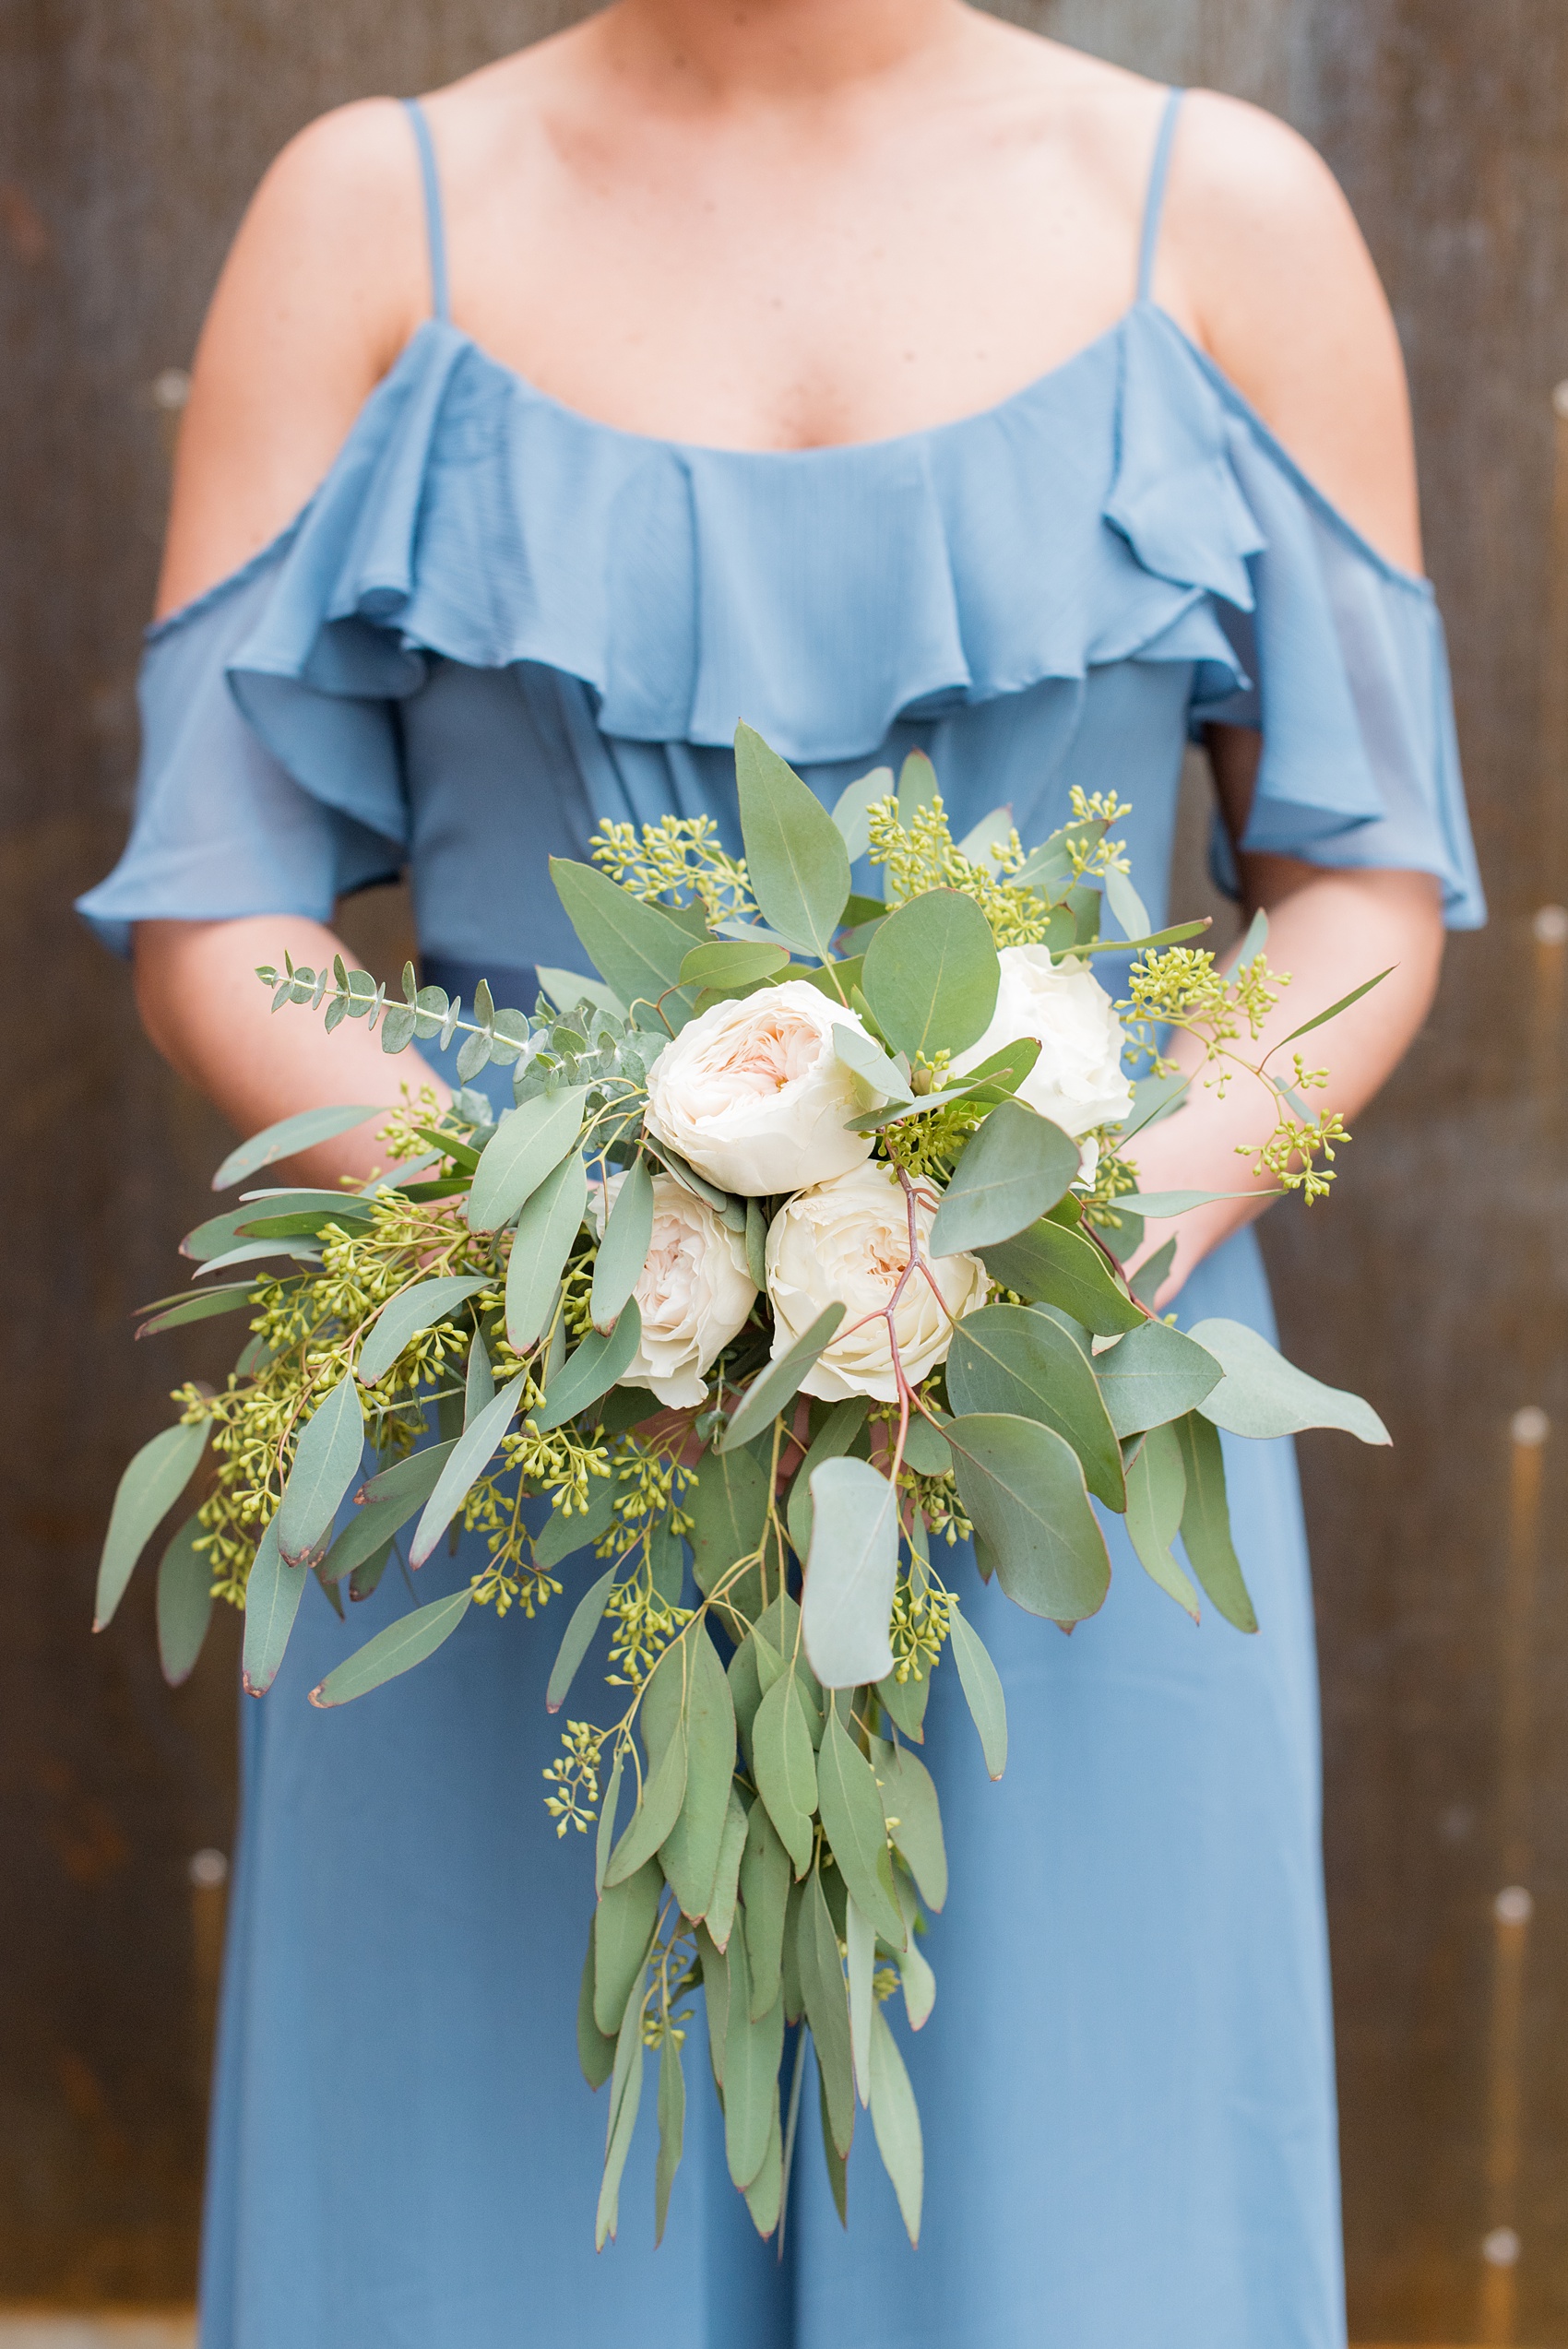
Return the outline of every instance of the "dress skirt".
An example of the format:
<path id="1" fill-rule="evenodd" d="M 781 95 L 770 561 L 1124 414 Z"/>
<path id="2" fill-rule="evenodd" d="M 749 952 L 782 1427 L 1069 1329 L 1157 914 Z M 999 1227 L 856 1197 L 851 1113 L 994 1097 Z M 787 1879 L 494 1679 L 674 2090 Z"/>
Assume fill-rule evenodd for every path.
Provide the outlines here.
<path id="1" fill-rule="evenodd" d="M 842 2231 L 824 2176 L 814 2082 L 806 2082 L 782 2259 L 759 2238 L 729 2179 L 700 2014 L 686 2042 L 686 2151 L 662 2247 L 653 2247 L 653 2098 L 646 2096 L 614 2242 L 596 2256 L 592 2240 L 608 2090 L 591 2094 L 577 2068 L 574 2022 L 592 1901 L 591 1838 L 555 1835 L 541 1775 L 567 1716 L 545 1714 L 544 1683 L 588 1558 L 567 1563 L 564 1593 L 534 1622 L 474 1609 L 432 1661 L 342 1711 L 313 1711 L 307 1690 L 410 1599 L 395 1567 L 346 1627 L 310 1592 L 271 1694 L 243 1702 L 243 1810 L 223 2000 L 203 2278 L 202 2349 L 1337 2349 L 1343 2339 L 1329 1995 L 1322 1900 L 1315 1679 L 1309 1579 L 1292 1447 L 1224 1439 L 1236 1536 L 1262 1628 L 1248 1638 L 1207 1610 L 1199 1629 L 1152 1584 L 1110 1520 L 1114 1577 L 1104 1609 L 1068 1637 L 980 1585 L 966 1558 L 956 1579 L 1004 1681 L 1012 1742 L 1005 1778 L 990 1783 L 950 1661 L 935 1676 L 923 1752 L 941 1786 L 952 1889 L 924 1946 L 938 1976 L 935 2010 L 918 2036 L 889 2004 L 922 2112 L 926 2160 L 925 2231 L 912 2251 L 861 2114 Z M 1201 1266 L 1181 1300 L 1184 1321 L 1219 1313 L 1273 1331 L 1261 1263 L 1249 1232 Z M 474 1536 L 418 1576 L 422 1601 L 467 1576 L 481 1546 Z M 608 1718 L 589 1658 L 566 1711 Z"/>

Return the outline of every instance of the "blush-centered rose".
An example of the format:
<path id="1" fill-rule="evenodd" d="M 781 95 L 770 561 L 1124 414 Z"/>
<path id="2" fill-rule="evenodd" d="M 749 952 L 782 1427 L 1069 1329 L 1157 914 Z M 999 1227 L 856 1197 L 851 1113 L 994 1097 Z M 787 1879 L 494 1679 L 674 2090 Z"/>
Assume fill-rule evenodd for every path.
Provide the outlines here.
<path id="1" fill-rule="evenodd" d="M 908 1197 L 887 1166 L 876 1161 L 803 1192 L 789 1202 L 770 1225 L 766 1257 L 768 1299 L 775 1315 L 773 1356 L 780 1355 L 835 1301 L 847 1308 L 839 1331 L 802 1382 L 802 1392 L 833 1402 L 861 1394 L 888 1402 L 897 1397 L 887 1309 L 905 1378 L 912 1385 L 945 1358 L 956 1321 L 986 1301 L 989 1276 L 979 1259 L 964 1252 L 931 1260 L 928 1243 L 937 1199 L 929 1184 L 917 1186 L 916 1231 L 925 1265 L 903 1279 L 910 1257 Z"/>
<path id="2" fill-rule="evenodd" d="M 781 1195 L 831 1180 L 867 1160 L 873 1146 L 872 1136 L 847 1132 L 847 1122 L 867 1108 L 873 1096 L 834 1053 L 834 1027 L 866 1033 L 857 1015 L 806 981 L 790 981 L 713 1006 L 687 1025 L 663 1050 L 648 1074 L 647 1123 L 651 1133 L 710 1181 L 740 1196 Z"/>

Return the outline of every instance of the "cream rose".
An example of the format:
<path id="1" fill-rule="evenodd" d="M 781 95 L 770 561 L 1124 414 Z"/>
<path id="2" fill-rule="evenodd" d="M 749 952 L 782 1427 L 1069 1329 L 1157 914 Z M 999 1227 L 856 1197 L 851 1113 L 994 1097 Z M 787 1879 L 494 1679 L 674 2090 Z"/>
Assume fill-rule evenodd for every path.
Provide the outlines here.
<path id="1" fill-rule="evenodd" d="M 867 1033 L 856 1015 L 805 981 L 791 981 L 717 1004 L 687 1025 L 662 1050 L 648 1074 L 648 1130 L 709 1180 L 742 1197 L 783 1194 L 827 1180 L 862 1163 L 873 1152 L 873 1137 L 846 1131 L 846 1122 L 870 1106 L 873 1096 L 834 1055 L 834 1026 Z"/>
<path id="2" fill-rule="evenodd" d="M 897 1394 L 885 1311 L 909 1262 L 909 1222 L 905 1194 L 884 1164 L 873 1163 L 801 1193 L 782 1209 L 771 1224 L 766 1247 L 767 1294 L 775 1315 L 773 1354 L 782 1354 L 830 1304 L 839 1300 L 848 1308 L 840 1330 L 802 1382 L 803 1393 L 834 1402 L 861 1394 L 889 1402 Z M 946 1311 L 924 1274 L 918 1269 L 906 1285 L 892 1315 L 905 1378 L 914 1383 L 946 1358 L 955 1321 L 984 1303 L 989 1280 L 983 1265 L 972 1255 L 960 1253 L 927 1261 Z M 924 1253 L 936 1205 L 929 1186 L 922 1182 L 916 1223 Z"/>
<path id="3" fill-rule="evenodd" d="M 698 1406 L 707 1398 L 704 1374 L 745 1322 L 758 1293 L 748 1271 L 743 1240 L 730 1232 L 714 1210 L 669 1175 L 654 1176 L 654 1212 L 650 1248 L 634 1292 L 642 1319 L 639 1347 L 619 1384 L 648 1387 L 667 1407 Z M 600 1229 L 626 1176 L 613 1175 L 606 1188 L 593 1184 L 589 1200 Z"/>
<path id="4" fill-rule="evenodd" d="M 1024 945 L 1000 951 L 1001 977 L 994 1015 L 980 1041 L 952 1062 L 954 1075 L 961 1074 L 1020 1038 L 1039 1040 L 1041 1050 L 1033 1069 L 1017 1088 L 1017 1097 L 1071 1135 L 1079 1136 L 1100 1125 L 1123 1121 L 1132 1110 L 1132 1088 L 1121 1063 L 1126 1039 L 1111 998 L 1085 963 L 1071 960 L 1055 965 L 1044 945 Z"/>

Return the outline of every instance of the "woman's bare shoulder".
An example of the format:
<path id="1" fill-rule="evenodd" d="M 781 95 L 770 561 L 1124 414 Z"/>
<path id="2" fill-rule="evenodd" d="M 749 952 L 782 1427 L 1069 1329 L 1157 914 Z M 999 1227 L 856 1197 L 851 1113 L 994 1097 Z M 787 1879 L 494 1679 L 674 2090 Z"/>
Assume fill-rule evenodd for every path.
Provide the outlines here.
<path id="1" fill-rule="evenodd" d="M 158 609 L 176 609 L 234 569 L 286 526 L 326 473 L 368 395 L 429 308 L 429 278 L 417 159 L 404 111 L 390 100 L 370 100 L 342 108 L 310 124 L 279 154 L 258 186 L 230 250 L 199 339 L 179 450 Z"/>
<path id="2" fill-rule="evenodd" d="M 1217 93 L 1194 90 L 1184 101 L 1177 137 L 1155 291 L 1268 424 L 1303 470 L 1360 531 L 1396 563 L 1419 570 L 1420 547 L 1408 394 L 1397 333 L 1374 265 L 1345 196 L 1325 162 L 1303 137 L 1262 109 Z"/>

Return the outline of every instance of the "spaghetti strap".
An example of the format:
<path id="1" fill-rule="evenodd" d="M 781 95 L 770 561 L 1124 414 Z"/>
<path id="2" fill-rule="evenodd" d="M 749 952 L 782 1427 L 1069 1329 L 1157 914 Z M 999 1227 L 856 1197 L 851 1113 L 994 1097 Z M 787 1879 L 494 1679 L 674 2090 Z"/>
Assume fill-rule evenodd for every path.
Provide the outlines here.
<path id="1" fill-rule="evenodd" d="M 403 101 L 419 153 L 424 197 L 432 289 L 432 314 L 438 321 L 449 324 L 450 311 L 445 228 L 438 166 L 427 117 L 418 99 L 408 99 Z"/>
<path id="2" fill-rule="evenodd" d="M 1140 250 L 1136 298 L 1140 303 L 1149 300 L 1178 113 L 1183 93 L 1181 88 L 1172 88 L 1168 94 L 1155 145 L 1146 194 Z"/>

